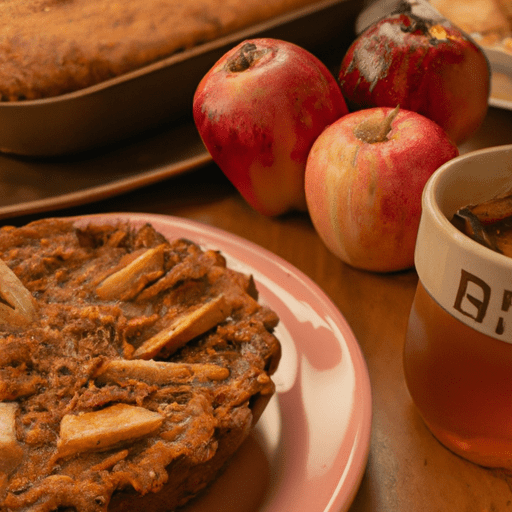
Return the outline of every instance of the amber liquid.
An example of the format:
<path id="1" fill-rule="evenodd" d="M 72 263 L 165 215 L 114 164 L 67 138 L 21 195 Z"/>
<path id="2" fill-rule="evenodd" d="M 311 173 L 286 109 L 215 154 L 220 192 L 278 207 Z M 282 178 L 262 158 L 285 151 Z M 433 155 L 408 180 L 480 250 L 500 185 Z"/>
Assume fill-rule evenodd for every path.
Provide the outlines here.
<path id="1" fill-rule="evenodd" d="M 404 349 L 404 367 L 406 382 L 411 396 L 426 424 L 439 441 L 454 452 L 478 464 L 491 467 L 501 467 L 512 469 L 512 344 L 497 340 L 476 331 L 451 316 L 437 304 L 419 282 L 412 307 Z"/>

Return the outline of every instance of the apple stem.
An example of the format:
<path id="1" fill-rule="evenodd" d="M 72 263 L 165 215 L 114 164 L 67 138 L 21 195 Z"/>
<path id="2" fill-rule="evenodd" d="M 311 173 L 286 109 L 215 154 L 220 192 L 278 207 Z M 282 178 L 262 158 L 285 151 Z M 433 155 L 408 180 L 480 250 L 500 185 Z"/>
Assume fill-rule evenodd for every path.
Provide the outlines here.
<path id="1" fill-rule="evenodd" d="M 248 42 L 243 45 L 239 50 L 227 63 L 227 67 L 230 72 L 242 72 L 248 69 L 260 58 L 269 51 L 265 49 L 261 50 L 257 50 L 257 46 L 253 43 Z"/>
<path id="2" fill-rule="evenodd" d="M 388 113 L 383 122 L 380 126 L 380 131 L 377 135 L 377 140 L 374 142 L 381 142 L 387 140 L 387 136 L 391 130 L 391 126 L 393 121 L 397 115 L 399 111 L 399 106 L 396 106 L 392 111 Z"/>
<path id="3" fill-rule="evenodd" d="M 392 123 L 399 111 L 399 105 L 387 114 L 383 121 L 377 125 L 370 123 L 361 123 L 355 128 L 354 133 L 356 137 L 363 141 L 371 144 L 385 141 L 387 140 L 387 136 L 391 130 Z"/>

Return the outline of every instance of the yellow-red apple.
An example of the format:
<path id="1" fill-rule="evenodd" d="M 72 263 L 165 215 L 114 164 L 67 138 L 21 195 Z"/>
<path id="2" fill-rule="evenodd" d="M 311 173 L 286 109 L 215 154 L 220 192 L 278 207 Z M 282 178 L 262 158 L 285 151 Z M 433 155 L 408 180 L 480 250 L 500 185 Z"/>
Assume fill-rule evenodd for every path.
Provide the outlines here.
<path id="1" fill-rule="evenodd" d="M 336 79 L 318 58 L 299 46 L 277 39 L 254 39 L 243 42 L 225 54 L 202 79 L 194 95 L 193 114 L 198 131 L 213 159 L 250 205 L 264 215 L 274 216 L 293 210 L 306 210 L 304 187 L 304 175 L 307 156 L 314 141 L 324 128 L 348 112 L 347 107 Z"/>
<path id="2" fill-rule="evenodd" d="M 445 130 L 455 143 L 459 144 L 473 134 L 481 124 L 487 112 L 490 89 L 490 70 L 488 61 L 483 51 L 472 39 L 435 11 L 424 0 L 408 0 L 401 3 L 394 14 L 386 16 L 372 24 L 358 36 L 349 48 L 342 61 L 338 78 L 343 93 L 351 110 L 380 106 L 394 107 L 398 105 L 404 109 L 415 111 L 433 120 Z"/>
<path id="3" fill-rule="evenodd" d="M 308 157 L 305 176 L 305 192 L 310 215 L 316 230 L 328 248 L 343 261 L 354 267 L 377 272 L 388 272 L 402 270 L 413 266 L 414 251 L 421 210 L 421 196 L 425 183 L 437 168 L 458 154 L 458 149 L 445 133 L 436 123 L 415 112 L 381 107 L 376 107 L 348 114 L 325 129 L 315 142 Z"/>

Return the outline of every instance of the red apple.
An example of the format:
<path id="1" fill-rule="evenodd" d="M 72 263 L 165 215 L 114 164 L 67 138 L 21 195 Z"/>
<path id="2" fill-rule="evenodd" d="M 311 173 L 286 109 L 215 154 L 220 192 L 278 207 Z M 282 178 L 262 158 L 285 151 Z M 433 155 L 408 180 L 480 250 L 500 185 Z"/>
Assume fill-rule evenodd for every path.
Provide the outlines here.
<path id="1" fill-rule="evenodd" d="M 352 44 L 343 58 L 338 78 L 344 95 L 350 108 L 356 109 L 380 106 L 394 107 L 398 105 L 404 109 L 415 111 L 433 120 L 443 128 L 457 145 L 476 131 L 486 115 L 490 90 L 490 70 L 488 61 L 483 51 L 470 38 L 421 0 L 402 1 L 396 13 L 385 17 L 371 24 Z"/>
<path id="2" fill-rule="evenodd" d="M 380 107 L 376 107 L 348 114 L 325 129 L 313 145 L 306 165 L 305 188 L 308 207 L 313 224 L 327 247 L 336 255 L 351 266 L 377 272 L 389 272 L 413 267 L 414 250 L 421 210 L 421 196 L 426 181 L 438 167 L 458 154 L 458 149 L 438 125 L 424 116 L 410 111 Z"/>
<path id="3" fill-rule="evenodd" d="M 304 187 L 304 176 L 306 159 L 313 142 L 326 126 L 348 112 L 345 102 L 335 78 L 321 61 L 303 48 L 284 41 L 272 39 L 255 39 L 242 42 L 225 54 L 204 77 L 196 90 L 193 102 L 193 115 L 199 134 L 213 159 L 250 205 L 262 214 L 273 216 L 293 210 L 306 210 Z"/>

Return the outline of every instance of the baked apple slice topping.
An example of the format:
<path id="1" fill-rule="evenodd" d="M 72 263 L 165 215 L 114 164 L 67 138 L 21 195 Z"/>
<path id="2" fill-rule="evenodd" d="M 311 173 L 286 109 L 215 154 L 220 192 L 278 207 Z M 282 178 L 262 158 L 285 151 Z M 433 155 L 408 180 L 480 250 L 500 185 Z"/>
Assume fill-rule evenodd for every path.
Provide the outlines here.
<path id="1" fill-rule="evenodd" d="M 96 290 L 97 296 L 104 300 L 131 300 L 143 289 L 150 283 L 156 280 L 164 274 L 164 256 L 165 244 L 149 249 L 122 268 L 109 276 L 97 286 Z"/>
<path id="2" fill-rule="evenodd" d="M 205 303 L 196 309 L 184 315 L 179 317 L 167 327 L 146 341 L 138 348 L 134 351 L 133 358 L 138 359 L 151 359 L 158 355 L 164 357 L 168 356 L 198 336 L 205 333 L 226 319 L 231 313 L 231 309 L 224 296 L 221 295 Z"/>
<path id="3" fill-rule="evenodd" d="M 23 451 L 16 437 L 15 424 L 16 412 L 18 408 L 17 404 L 13 402 L 0 402 L 0 477 L 2 472 L 7 473 L 16 467 L 22 459 Z"/>
<path id="4" fill-rule="evenodd" d="M 97 411 L 76 414 L 69 414 L 64 416 L 61 421 L 59 439 L 57 443 L 58 454 L 60 458 L 87 451 L 101 451 L 110 449 L 124 442 L 143 437 L 157 430 L 161 425 L 165 418 L 162 414 L 137 406 L 119 403 Z"/>
<path id="5" fill-rule="evenodd" d="M 36 303 L 32 295 L 15 274 L 4 261 L 0 259 L 0 323 L 6 323 L 12 325 L 21 325 L 29 323 L 35 318 L 36 312 Z"/>
<path id="6" fill-rule="evenodd" d="M 221 381 L 227 379 L 230 373 L 228 369 L 214 364 L 197 364 L 168 362 L 164 361 L 142 360 L 134 360 L 116 359 L 108 362 L 99 372 L 96 381 L 100 384 L 111 383 L 121 385 L 127 384 L 132 380 L 141 381 L 146 383 L 159 385 L 180 384 L 188 384 L 192 382 L 200 382 Z"/>

